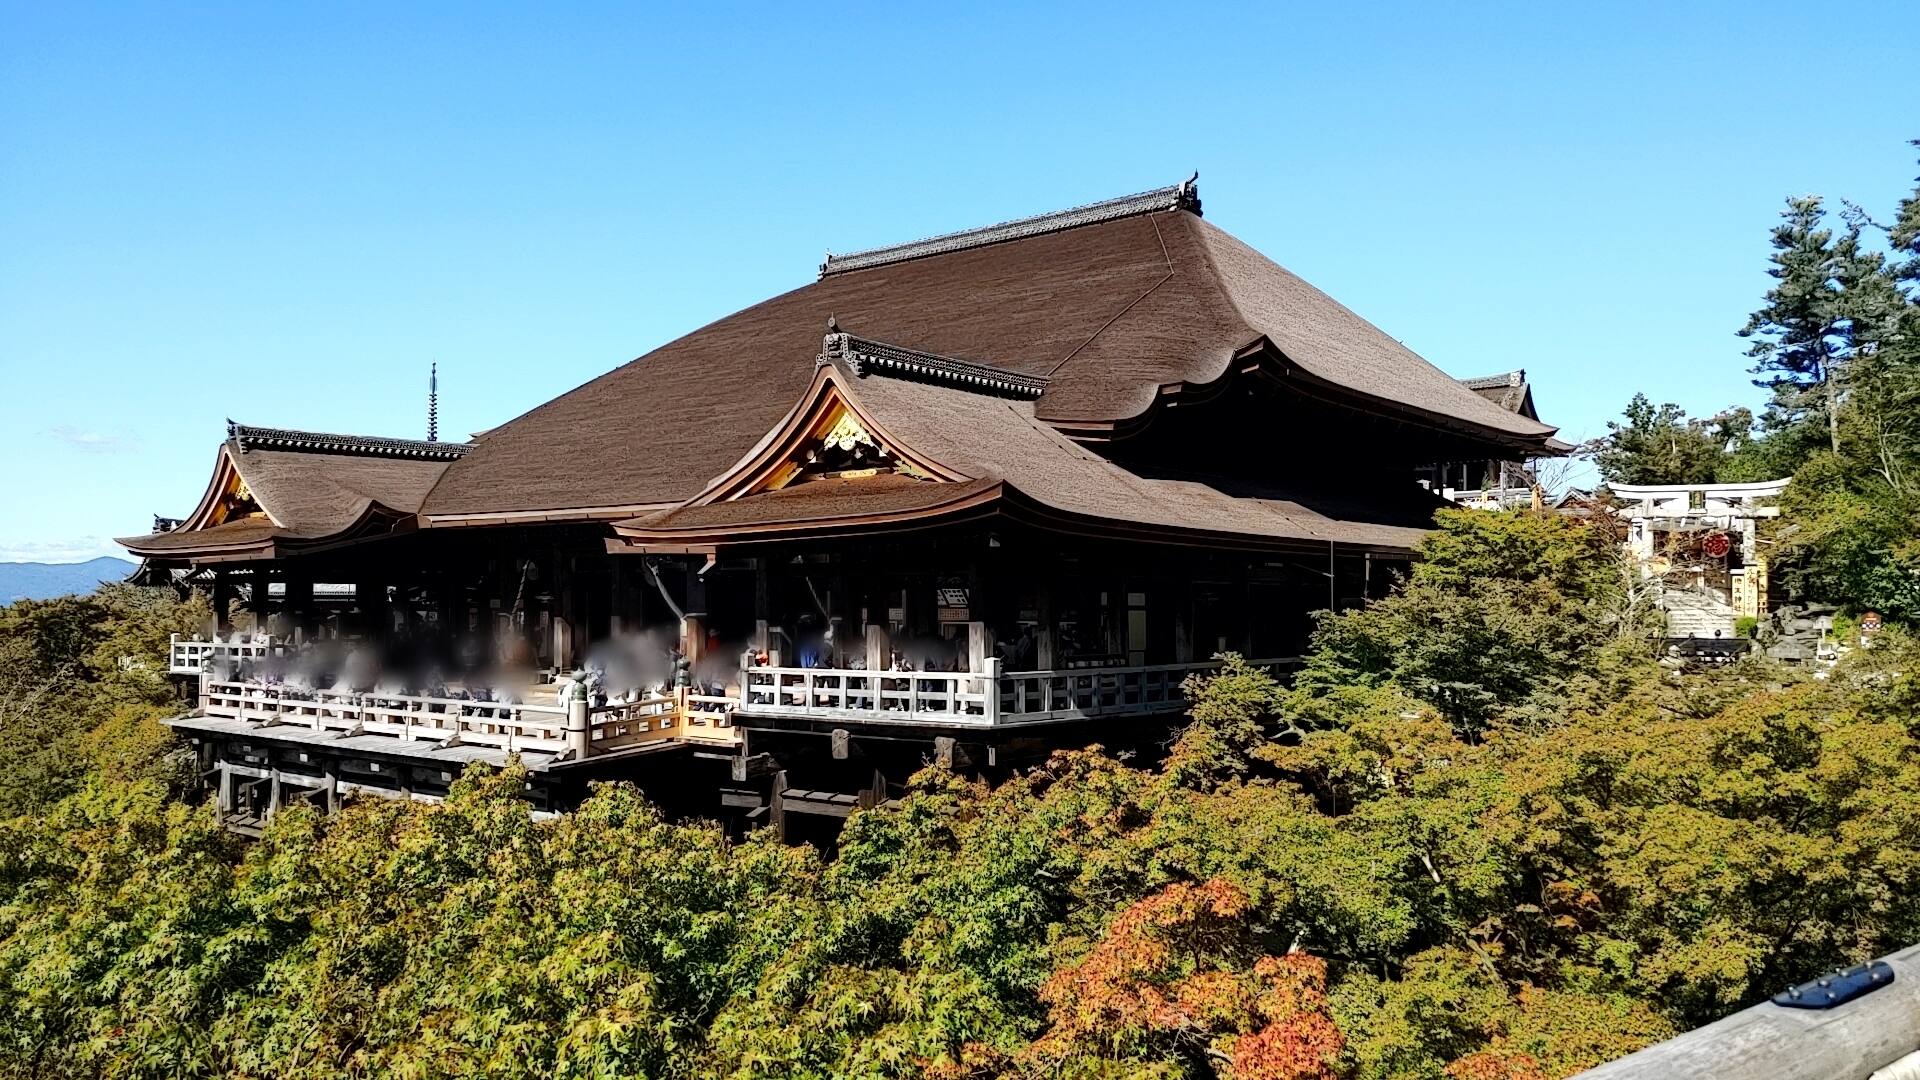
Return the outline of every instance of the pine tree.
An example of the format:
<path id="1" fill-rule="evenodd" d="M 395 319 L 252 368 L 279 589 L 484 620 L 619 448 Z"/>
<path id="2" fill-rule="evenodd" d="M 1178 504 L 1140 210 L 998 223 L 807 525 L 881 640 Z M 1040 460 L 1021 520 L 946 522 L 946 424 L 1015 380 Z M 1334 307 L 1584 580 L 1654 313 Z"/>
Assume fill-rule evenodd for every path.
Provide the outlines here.
<path id="1" fill-rule="evenodd" d="M 1902 280 L 1910 284 L 1920 284 L 1920 177 L 1916 177 L 1916 190 L 1898 205 L 1895 222 L 1889 230 L 1891 245 L 1898 254 L 1907 260 L 1897 268 Z M 1920 148 L 1920 139 L 1912 140 L 1911 145 Z"/>
<path id="2" fill-rule="evenodd" d="M 1777 283 L 1766 294 L 1764 307 L 1752 314 L 1739 336 L 1756 339 L 1746 354 L 1755 361 L 1756 384 L 1773 391 L 1763 423 L 1775 437 L 1788 433 L 1808 442 L 1816 425 L 1825 427 L 1832 450 L 1839 450 L 1839 375 L 1847 349 L 1835 276 L 1837 259 L 1832 231 L 1823 227 L 1825 212 L 1820 196 L 1792 197 L 1772 235 L 1772 276 Z"/>
<path id="3" fill-rule="evenodd" d="M 1592 456 L 1603 479 L 1612 484 L 1667 484 L 1712 482 L 1717 479 L 1729 445 L 1745 438 L 1750 419 L 1743 410 L 1734 410 L 1707 420 L 1689 419 L 1678 404 L 1668 403 L 1655 407 L 1644 394 L 1636 394 L 1625 410 L 1625 423 L 1609 421 L 1609 434 L 1587 445 L 1584 451 Z"/>

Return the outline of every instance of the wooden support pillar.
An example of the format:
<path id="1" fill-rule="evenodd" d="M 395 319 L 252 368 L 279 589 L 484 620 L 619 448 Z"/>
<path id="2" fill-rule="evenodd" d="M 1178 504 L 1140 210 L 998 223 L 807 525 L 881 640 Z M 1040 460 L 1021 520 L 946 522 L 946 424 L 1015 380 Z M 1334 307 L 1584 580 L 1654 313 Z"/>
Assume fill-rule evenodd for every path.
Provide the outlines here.
<path id="1" fill-rule="evenodd" d="M 784 793 L 787 788 L 788 773 L 783 769 L 775 772 L 773 776 L 769 804 L 769 823 L 774 831 L 775 839 L 782 842 L 786 840 Z"/>
<path id="2" fill-rule="evenodd" d="M 883 623 L 871 622 L 866 627 L 864 644 L 866 669 L 872 671 L 883 671 L 891 666 L 891 646 L 887 628 Z"/>
<path id="3" fill-rule="evenodd" d="M 1327 561 L 1327 572 L 1328 610 L 1337 613 L 1338 608 L 1337 593 L 1337 573 L 1335 549 L 1333 544 L 1329 542 L 1329 549 Z"/>
<path id="4" fill-rule="evenodd" d="M 548 648 L 555 670 L 570 671 L 574 668 L 574 654 L 577 645 L 575 589 L 566 554 L 555 554 L 550 590 L 553 597 L 549 620 L 550 639 Z"/>
<path id="5" fill-rule="evenodd" d="M 689 612 L 681 622 L 681 632 L 680 651 L 687 661 L 690 669 L 698 666 L 706 653 L 707 618 L 704 613 Z"/>
<path id="6" fill-rule="evenodd" d="M 255 633 L 266 632 L 269 628 L 269 621 L 271 614 L 271 576 L 268 568 L 263 565 L 252 568 L 249 574 L 249 589 L 248 608 L 253 618 Z"/>
<path id="7" fill-rule="evenodd" d="M 754 588 L 753 603 L 753 615 L 759 625 L 764 626 L 772 619 L 771 602 L 771 575 L 768 556 L 761 556 L 753 559 Z M 766 643 L 763 641 L 757 644 L 764 648 Z"/>
<path id="8" fill-rule="evenodd" d="M 309 572 L 304 568 L 289 568 L 285 574 L 286 585 L 281 614 L 276 633 L 291 634 L 297 643 L 315 635 L 310 624 L 313 614 L 313 581 Z"/>
<path id="9" fill-rule="evenodd" d="M 628 559 L 619 557 L 610 559 L 609 628 L 609 633 L 617 638 L 627 631 L 626 619 Z"/>
<path id="10" fill-rule="evenodd" d="M 231 631 L 231 609 L 234 592 L 229 571 L 224 568 L 216 568 L 210 601 L 214 616 L 216 632 L 224 634 Z"/>
<path id="11" fill-rule="evenodd" d="M 1048 579 L 1040 582 L 1037 601 L 1034 666 L 1036 670 L 1054 670 L 1058 659 L 1059 632 L 1054 593 L 1058 582 L 1058 575 L 1049 575 Z"/>
<path id="12" fill-rule="evenodd" d="M 338 813 L 342 803 L 339 790 L 339 772 L 338 763 L 330 758 L 323 762 L 325 806 L 326 812 L 330 815 Z"/>
<path id="13" fill-rule="evenodd" d="M 355 600 L 361 619 L 361 632 L 373 641 L 386 641 L 391 635 L 390 610 L 385 586 L 376 581 L 363 578 L 355 583 Z"/>
<path id="14" fill-rule="evenodd" d="M 1193 634 L 1194 615 L 1191 597 L 1192 590 L 1190 585 L 1182 588 L 1161 588 L 1161 595 L 1174 598 L 1173 623 L 1173 637 L 1174 657 L 1175 663 L 1189 663 L 1195 660 Z"/>
<path id="15" fill-rule="evenodd" d="M 985 672 L 987 668 L 987 661 L 994 656 L 994 644 L 990 628 L 986 622 L 977 620 L 968 623 L 968 671 L 976 673 Z"/>

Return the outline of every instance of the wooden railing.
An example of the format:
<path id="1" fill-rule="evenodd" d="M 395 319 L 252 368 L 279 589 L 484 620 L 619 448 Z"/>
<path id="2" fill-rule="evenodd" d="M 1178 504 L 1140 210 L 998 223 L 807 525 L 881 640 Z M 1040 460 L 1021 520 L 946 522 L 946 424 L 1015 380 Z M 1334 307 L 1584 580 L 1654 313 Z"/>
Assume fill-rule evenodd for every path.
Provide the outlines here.
<path id="1" fill-rule="evenodd" d="M 588 710 L 588 755 L 604 753 L 630 746 L 673 738 L 677 719 L 675 697 L 669 694 L 648 697 L 629 703 L 613 703 Z"/>
<path id="2" fill-rule="evenodd" d="M 202 704 L 208 717 L 366 734 L 390 735 L 404 741 L 426 740 L 492 746 L 511 752 L 526 751 L 562 752 L 568 748 L 569 712 L 558 705 L 509 704 L 422 696 L 298 689 L 259 682 L 207 681 Z"/>
<path id="3" fill-rule="evenodd" d="M 730 744 L 738 742 L 740 735 L 733 725 L 733 715 L 739 706 L 739 699 L 730 696 L 701 694 L 681 691 L 682 702 L 680 713 L 684 723 L 679 735 L 688 740 Z"/>
<path id="4" fill-rule="evenodd" d="M 504 703 L 412 695 L 300 689 L 256 682 L 209 680 L 204 683 L 202 705 L 205 716 L 257 723 L 396 737 L 401 740 L 492 746 L 510 752 L 544 752 L 584 758 L 643 744 L 682 738 L 731 743 L 739 737 L 730 720 L 737 702 L 730 697 L 676 691 L 629 702 L 590 707 L 585 703 Z"/>
<path id="5" fill-rule="evenodd" d="M 1000 673 L 997 660 L 990 660 L 985 672 L 899 672 L 856 669 L 762 667 L 746 669 L 739 709 L 744 714 L 890 722 L 983 725 L 1016 724 L 1177 711 L 1185 706 L 1181 685 L 1189 675 L 1217 670 L 1218 661 L 1177 664 L 1120 666 Z M 1279 675 L 1297 661 L 1278 659 L 1253 662 Z"/>
<path id="6" fill-rule="evenodd" d="M 179 634 L 170 635 L 168 674 L 195 675 L 205 670 L 207 661 L 217 656 L 222 656 L 234 661 L 263 658 L 272 654 L 280 647 L 269 642 L 237 641 L 204 641 L 197 638 L 182 638 Z"/>
<path id="7" fill-rule="evenodd" d="M 1188 675 L 1218 669 L 1218 662 L 1019 672 L 1006 674 L 999 680 L 999 723 L 1019 723 L 1171 711 L 1185 706 L 1181 687 Z"/>
<path id="8" fill-rule="evenodd" d="M 756 667 L 745 670 L 741 707 L 743 713 L 775 713 L 825 717 L 920 722 L 990 724 L 994 697 L 989 691 L 994 677 L 991 673 L 949 672 L 902 672 L 817 668 Z"/>

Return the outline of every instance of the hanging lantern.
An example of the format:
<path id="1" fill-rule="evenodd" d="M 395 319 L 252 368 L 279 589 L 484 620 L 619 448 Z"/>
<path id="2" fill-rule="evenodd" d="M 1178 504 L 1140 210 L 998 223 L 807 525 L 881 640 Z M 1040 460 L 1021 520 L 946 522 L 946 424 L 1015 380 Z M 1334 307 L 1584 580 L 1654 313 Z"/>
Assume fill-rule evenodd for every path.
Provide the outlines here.
<path id="1" fill-rule="evenodd" d="M 1703 551 L 1709 558 L 1725 558 L 1731 552 L 1732 542 L 1730 536 L 1724 532 L 1715 532 L 1707 535 L 1703 542 Z"/>

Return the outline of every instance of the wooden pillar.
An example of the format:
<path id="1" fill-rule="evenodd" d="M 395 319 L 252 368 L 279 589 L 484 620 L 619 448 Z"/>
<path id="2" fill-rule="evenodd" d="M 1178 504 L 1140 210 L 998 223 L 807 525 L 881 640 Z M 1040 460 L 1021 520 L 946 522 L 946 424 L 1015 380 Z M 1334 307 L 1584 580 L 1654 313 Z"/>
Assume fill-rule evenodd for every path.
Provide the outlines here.
<path id="1" fill-rule="evenodd" d="M 269 569 L 262 564 L 251 569 L 249 576 L 249 597 L 248 608 L 253 618 L 255 634 L 267 631 L 271 612 L 271 581 Z"/>
<path id="2" fill-rule="evenodd" d="M 686 659 L 691 669 L 697 667 L 705 655 L 706 643 L 707 616 L 703 613 L 689 612 L 682 621 L 680 651 Z"/>
<path id="3" fill-rule="evenodd" d="M 609 633 L 615 637 L 621 636 L 626 630 L 627 574 L 628 558 L 615 557 L 610 560 Z"/>
<path id="4" fill-rule="evenodd" d="M 234 591 L 230 577 L 230 571 L 222 567 L 215 569 L 211 599 L 216 631 L 223 634 L 231 631 L 231 609 Z"/>
<path id="5" fill-rule="evenodd" d="M 385 584 L 378 581 L 369 581 L 356 585 L 356 597 L 366 624 L 366 632 L 374 641 L 386 641 L 392 636 L 391 608 Z"/>
<path id="6" fill-rule="evenodd" d="M 1337 590 L 1337 571 L 1335 550 L 1334 546 L 1330 541 L 1327 562 L 1328 611 L 1338 612 Z"/>
<path id="7" fill-rule="evenodd" d="M 968 671 L 975 673 L 985 672 L 987 668 L 987 661 L 993 657 L 994 644 L 990 628 L 986 622 L 978 620 L 967 623 L 968 635 Z"/>
<path id="8" fill-rule="evenodd" d="M 434 577 L 431 587 L 438 632 L 443 643 L 455 641 L 466 633 L 467 628 L 464 621 L 465 612 L 459 603 L 459 596 L 457 586 L 447 573 L 443 572 Z"/>
<path id="9" fill-rule="evenodd" d="M 1253 658 L 1253 636 L 1254 618 L 1251 576 L 1249 562 L 1241 558 L 1232 560 L 1231 567 L 1230 593 L 1237 599 L 1237 617 L 1228 635 L 1233 648 L 1246 658 Z M 1289 571 L 1289 586 L 1287 590 L 1287 603 L 1291 606 L 1294 599 L 1291 584 L 1293 572 Z"/>
<path id="10" fill-rule="evenodd" d="M 1173 639 L 1174 659 L 1175 663 L 1189 663 L 1195 661 L 1194 634 L 1193 588 L 1190 581 L 1174 588 L 1169 581 L 1161 585 L 1160 596 L 1172 598 L 1173 612 Z"/>
<path id="11" fill-rule="evenodd" d="M 1035 638 L 1034 666 L 1036 670 L 1054 670 L 1058 659 L 1059 630 L 1055 599 L 1055 592 L 1059 579 L 1058 575 L 1050 574 L 1038 584 Z"/>
<path id="12" fill-rule="evenodd" d="M 753 559 L 754 586 L 753 613 L 757 626 L 764 627 L 772 620 L 771 601 L 771 576 L 768 556 L 760 556 Z M 766 647 L 766 642 L 762 640 L 756 643 L 760 647 Z"/>
<path id="13" fill-rule="evenodd" d="M 866 669 L 875 671 L 884 670 L 891 665 L 891 648 L 888 631 L 885 625 L 879 622 L 869 622 L 866 628 L 864 644 Z"/>
<path id="14" fill-rule="evenodd" d="M 304 568 L 289 567 L 285 574 L 286 588 L 279 622 L 281 627 L 277 632 L 292 635 L 297 643 L 314 634 L 310 624 L 313 612 L 313 582 L 309 571 Z"/>
<path id="15" fill-rule="evenodd" d="M 786 838 L 784 802 L 784 792 L 787 787 L 788 773 L 783 769 L 775 772 L 773 776 L 769 804 L 769 824 L 773 829 L 776 840 L 784 842 Z"/>
<path id="16" fill-rule="evenodd" d="M 549 624 L 551 638 L 548 646 L 555 670 L 570 671 L 575 667 L 574 654 L 579 643 L 576 624 L 575 584 L 570 570 L 568 555 L 556 553 L 553 562 L 553 570 L 550 588 L 553 598 Z"/>

